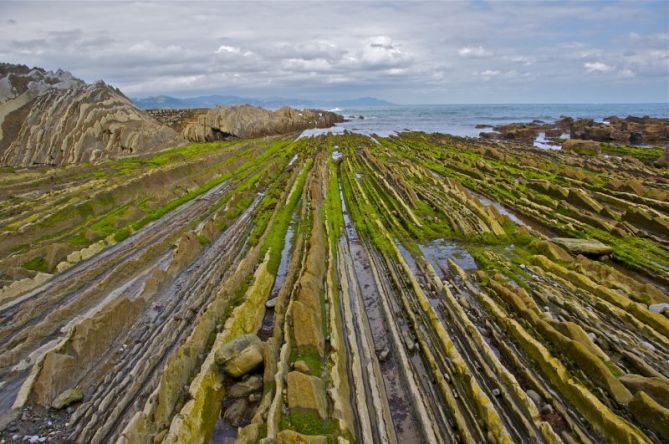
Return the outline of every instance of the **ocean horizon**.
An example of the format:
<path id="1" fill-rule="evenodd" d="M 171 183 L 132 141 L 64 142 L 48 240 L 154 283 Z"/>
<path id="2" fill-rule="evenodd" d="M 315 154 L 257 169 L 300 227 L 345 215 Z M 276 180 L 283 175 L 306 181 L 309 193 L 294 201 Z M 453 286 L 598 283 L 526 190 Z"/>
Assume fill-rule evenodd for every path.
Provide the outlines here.
<path id="1" fill-rule="evenodd" d="M 607 117 L 612 116 L 625 117 L 630 116 L 664 118 L 669 118 L 669 103 L 605 103 L 543 104 L 455 104 L 433 105 L 395 105 L 328 108 L 342 115 L 349 121 L 337 124 L 334 128 L 307 130 L 302 135 L 311 135 L 330 132 L 337 133 L 348 131 L 364 134 L 376 134 L 382 136 L 409 130 L 414 131 L 437 132 L 466 137 L 477 137 L 481 132 L 491 130 L 484 128 L 476 128 L 477 124 L 493 126 L 519 122 L 530 122 L 537 120 L 549 123 L 566 116 L 577 118 L 590 118 L 600 122 Z"/>

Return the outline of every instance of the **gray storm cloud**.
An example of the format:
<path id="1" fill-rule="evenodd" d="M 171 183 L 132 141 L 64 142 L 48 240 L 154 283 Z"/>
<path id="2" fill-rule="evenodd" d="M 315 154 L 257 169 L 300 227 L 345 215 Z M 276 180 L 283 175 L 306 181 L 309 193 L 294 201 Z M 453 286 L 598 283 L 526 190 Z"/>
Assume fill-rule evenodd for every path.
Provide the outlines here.
<path id="1" fill-rule="evenodd" d="M 534 102 L 576 99 L 600 101 L 665 101 L 669 66 L 666 5 L 661 2 L 597 2 L 476 2 L 413 2 L 391 3 L 357 2 L 184 3 L 96 2 L 2 2 L 0 9 L 7 25 L 0 27 L 0 57 L 2 61 L 69 70 L 86 80 L 105 79 L 130 95 L 232 93 L 259 95 L 290 95 L 294 97 L 348 97 L 363 93 L 403 103 L 452 102 Z"/>

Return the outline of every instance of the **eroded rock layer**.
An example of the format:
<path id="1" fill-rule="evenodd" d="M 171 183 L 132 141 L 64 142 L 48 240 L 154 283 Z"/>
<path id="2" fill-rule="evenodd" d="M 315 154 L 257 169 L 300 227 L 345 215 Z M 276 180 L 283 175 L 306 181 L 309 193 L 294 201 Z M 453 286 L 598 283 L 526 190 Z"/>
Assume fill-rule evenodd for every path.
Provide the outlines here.
<path id="1" fill-rule="evenodd" d="M 669 171 L 641 161 L 633 149 L 621 157 L 563 151 L 544 151 L 516 144 L 475 141 L 437 134 L 405 133 L 375 138 L 352 134 L 234 140 L 195 144 L 155 154 L 84 165 L 0 173 L 0 266 L 0 437 L 90 443 L 271 443 L 371 443 L 664 442 L 669 418 Z"/>
<path id="2" fill-rule="evenodd" d="M 181 125 L 183 136 L 190 141 L 210 141 L 221 140 L 231 137 L 239 137 L 243 138 L 292 133 L 311 128 L 328 128 L 339 122 L 343 122 L 343 117 L 332 112 L 313 109 L 299 110 L 287 107 L 283 107 L 276 111 L 272 111 L 252 105 L 236 105 L 234 106 L 221 106 L 206 110 L 190 110 L 186 113 L 182 110 L 157 110 L 152 113 L 168 120 L 172 120 L 174 125 Z M 179 112 L 185 115 L 181 118 L 173 119 L 174 114 Z M 183 118 L 188 119 L 186 124 L 180 123 Z"/>
<path id="3" fill-rule="evenodd" d="M 36 68 L 31 70 L 23 66 L 2 64 L 0 71 L 0 164 L 18 166 L 67 164 L 88 161 L 97 161 L 131 154 L 151 152 L 179 144 L 182 140 L 175 131 L 159 123 L 132 104 L 120 91 L 101 82 L 89 85 L 62 71 L 53 73 Z"/>

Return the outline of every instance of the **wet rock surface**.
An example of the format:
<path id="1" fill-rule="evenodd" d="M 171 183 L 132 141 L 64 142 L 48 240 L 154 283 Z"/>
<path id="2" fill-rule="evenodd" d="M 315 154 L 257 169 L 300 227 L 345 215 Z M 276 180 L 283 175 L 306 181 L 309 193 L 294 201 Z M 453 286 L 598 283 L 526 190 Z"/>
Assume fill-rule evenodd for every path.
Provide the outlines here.
<path id="1" fill-rule="evenodd" d="M 411 132 L 373 138 L 352 134 L 219 141 L 191 145 L 160 153 L 91 165 L 0 171 L 0 217 L 0 441 L 123 443 L 387 442 L 391 443 L 568 442 L 661 442 L 666 435 L 669 370 L 669 292 L 669 183 L 665 171 L 647 160 L 646 152 L 625 151 L 625 156 L 570 150 L 539 150 L 517 142 L 464 139 L 438 134 Z"/>

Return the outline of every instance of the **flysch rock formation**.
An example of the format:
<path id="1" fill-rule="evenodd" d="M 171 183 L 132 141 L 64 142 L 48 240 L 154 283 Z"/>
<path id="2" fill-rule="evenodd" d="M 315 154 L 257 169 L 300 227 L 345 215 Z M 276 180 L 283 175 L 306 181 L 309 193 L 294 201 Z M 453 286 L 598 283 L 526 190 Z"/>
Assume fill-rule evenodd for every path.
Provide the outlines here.
<path id="1" fill-rule="evenodd" d="M 0 64 L 0 164 L 13 166 L 56 165 L 113 158 L 125 155 L 150 152 L 177 145 L 183 141 L 174 130 L 159 123 L 135 106 L 119 90 L 100 81 L 89 85 L 63 70 L 52 72 L 39 68 L 29 68 L 23 65 Z"/>
<path id="2" fill-rule="evenodd" d="M 0 172 L 0 442 L 156 443 L 470 443 L 664 443 L 669 433 L 669 172 L 646 161 L 646 151 L 628 149 L 622 156 L 582 150 L 544 150 L 510 141 L 492 141 L 407 131 L 382 138 L 351 133 L 298 137 L 291 135 L 197 143 L 138 158 Z"/>
<path id="3" fill-rule="evenodd" d="M 233 106 L 221 106 L 209 109 L 175 110 L 159 109 L 148 112 L 161 122 L 181 132 L 187 140 L 195 142 L 214 141 L 234 137 L 243 138 L 292 133 L 311 128 L 327 128 L 344 121 L 343 117 L 335 113 L 316 109 L 309 109 L 299 110 L 288 107 L 284 107 L 274 111 L 251 105 L 237 105 Z"/>

